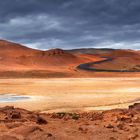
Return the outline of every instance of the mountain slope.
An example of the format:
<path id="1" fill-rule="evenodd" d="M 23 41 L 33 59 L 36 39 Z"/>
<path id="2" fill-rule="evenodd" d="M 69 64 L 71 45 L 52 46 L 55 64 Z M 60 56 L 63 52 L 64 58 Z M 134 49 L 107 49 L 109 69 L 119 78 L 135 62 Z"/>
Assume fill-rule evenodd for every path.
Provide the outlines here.
<path id="1" fill-rule="evenodd" d="M 54 68 L 54 67 L 59 69 L 60 68 L 65 66 L 66 67 L 77 65 L 85 62 L 92 61 L 92 59 L 78 56 L 75 55 L 66 51 L 59 49 L 54 49 L 46 51 L 37 50 L 29 48 L 25 46 L 11 42 L 3 40 L 0 40 L 0 70 L 40 70 L 44 70 L 51 69 L 51 67 Z"/>
<path id="2" fill-rule="evenodd" d="M 113 70 L 127 69 L 140 70 L 140 55 L 139 51 L 128 50 L 110 49 L 93 49 L 95 48 L 69 50 L 55 49 L 47 50 L 45 51 L 29 48 L 25 46 L 15 43 L 4 40 L 0 40 L 0 76 L 9 75 L 7 76 L 12 75 L 20 77 L 20 75 L 32 77 L 32 75 L 38 75 L 38 77 L 41 75 L 49 77 L 55 77 L 56 75 L 59 77 L 94 77 L 96 74 L 94 70 L 89 72 L 85 68 L 84 72 L 82 69 L 77 69 L 77 66 L 87 63 L 101 61 L 108 58 L 112 58 L 112 60 L 97 64 L 91 63 L 89 67 L 98 69 Z M 98 75 L 102 75 L 101 73 Z"/>

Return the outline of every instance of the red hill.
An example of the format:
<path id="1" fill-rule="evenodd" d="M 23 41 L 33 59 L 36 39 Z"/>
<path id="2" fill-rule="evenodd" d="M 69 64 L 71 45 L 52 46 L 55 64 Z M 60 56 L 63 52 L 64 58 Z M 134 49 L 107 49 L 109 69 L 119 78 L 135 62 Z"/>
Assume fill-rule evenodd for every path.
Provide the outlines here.
<path id="1" fill-rule="evenodd" d="M 43 71 L 43 74 L 52 75 L 49 77 L 55 77 L 56 73 L 61 77 L 61 74 L 67 76 L 74 76 L 74 77 L 78 76 L 83 77 L 94 76 L 94 71 L 89 72 L 89 71 L 78 69 L 77 68 L 80 64 L 84 64 L 86 63 L 100 61 L 106 58 L 113 58 L 113 60 L 108 62 L 105 62 L 97 64 L 90 65 L 90 67 L 96 68 L 99 69 L 111 70 L 118 69 L 116 70 L 123 69 L 134 69 L 139 70 L 140 68 L 140 55 L 139 51 L 127 50 L 102 49 L 85 49 L 71 50 L 53 49 L 45 51 L 29 48 L 25 46 L 15 43 L 4 40 L 0 40 L 0 71 L 1 75 L 7 74 L 10 75 L 10 72 L 14 72 L 14 76 L 15 74 L 16 76 L 18 72 L 19 78 L 22 72 L 23 76 L 30 72 L 29 77 L 32 76 L 32 73 L 36 72 L 37 75 L 40 75 L 40 71 Z"/>
<path id="2" fill-rule="evenodd" d="M 91 57 L 91 59 L 83 57 L 84 58 L 80 57 L 68 52 L 61 49 L 54 49 L 46 51 L 37 50 L 29 48 L 25 46 L 15 43 L 3 40 L 0 40 L 0 70 L 3 71 L 30 70 L 48 70 L 56 68 L 55 69 L 55 70 L 65 66 L 65 68 L 68 67 L 80 64 L 81 63 L 87 62 L 93 59 Z"/>

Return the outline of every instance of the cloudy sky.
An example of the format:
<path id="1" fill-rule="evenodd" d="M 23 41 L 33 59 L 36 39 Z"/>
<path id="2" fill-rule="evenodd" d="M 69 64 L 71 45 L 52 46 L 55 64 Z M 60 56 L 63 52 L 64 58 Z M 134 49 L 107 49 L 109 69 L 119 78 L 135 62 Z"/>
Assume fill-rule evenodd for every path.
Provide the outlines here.
<path id="1" fill-rule="evenodd" d="M 100 48 L 100 47 L 107 48 L 121 48 L 136 49 L 140 49 L 140 0 L 2 0 L 0 4 L 0 38 L 9 40 L 23 44 L 32 47 L 41 49 L 60 48 L 68 49 L 71 48 L 81 48 L 85 47 Z"/>

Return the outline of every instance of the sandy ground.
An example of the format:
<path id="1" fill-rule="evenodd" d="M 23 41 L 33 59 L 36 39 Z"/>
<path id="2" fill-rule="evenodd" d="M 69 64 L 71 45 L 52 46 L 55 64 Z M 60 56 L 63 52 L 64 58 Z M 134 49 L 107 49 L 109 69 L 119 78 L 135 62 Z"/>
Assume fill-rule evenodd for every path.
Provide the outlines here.
<path id="1" fill-rule="evenodd" d="M 16 107 L 24 108 L 30 110 L 34 110 L 50 112 L 56 112 L 65 111 L 69 112 L 74 111 L 85 111 L 100 110 L 116 108 L 127 108 L 131 104 L 135 102 L 139 102 L 140 98 L 140 78 L 122 78 L 117 78 L 64 78 L 58 79 L 60 78 L 50 79 L 0 79 L 0 94 L 7 94 L 26 95 L 31 97 L 31 99 L 8 103 L 9 102 L 0 103 L 0 107 L 8 105 L 13 105 Z"/>

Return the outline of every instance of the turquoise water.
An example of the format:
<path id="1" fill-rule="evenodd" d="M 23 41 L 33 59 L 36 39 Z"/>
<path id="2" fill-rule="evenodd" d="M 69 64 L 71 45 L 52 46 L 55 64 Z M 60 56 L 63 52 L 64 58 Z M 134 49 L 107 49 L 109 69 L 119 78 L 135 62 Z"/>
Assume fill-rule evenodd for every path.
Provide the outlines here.
<path id="1" fill-rule="evenodd" d="M 8 94 L 4 94 L 0 95 L 0 103 L 6 103 L 11 102 L 15 102 L 25 100 L 27 100 L 31 98 L 29 96 L 25 96 L 21 95 L 20 97 L 20 95 Z"/>

